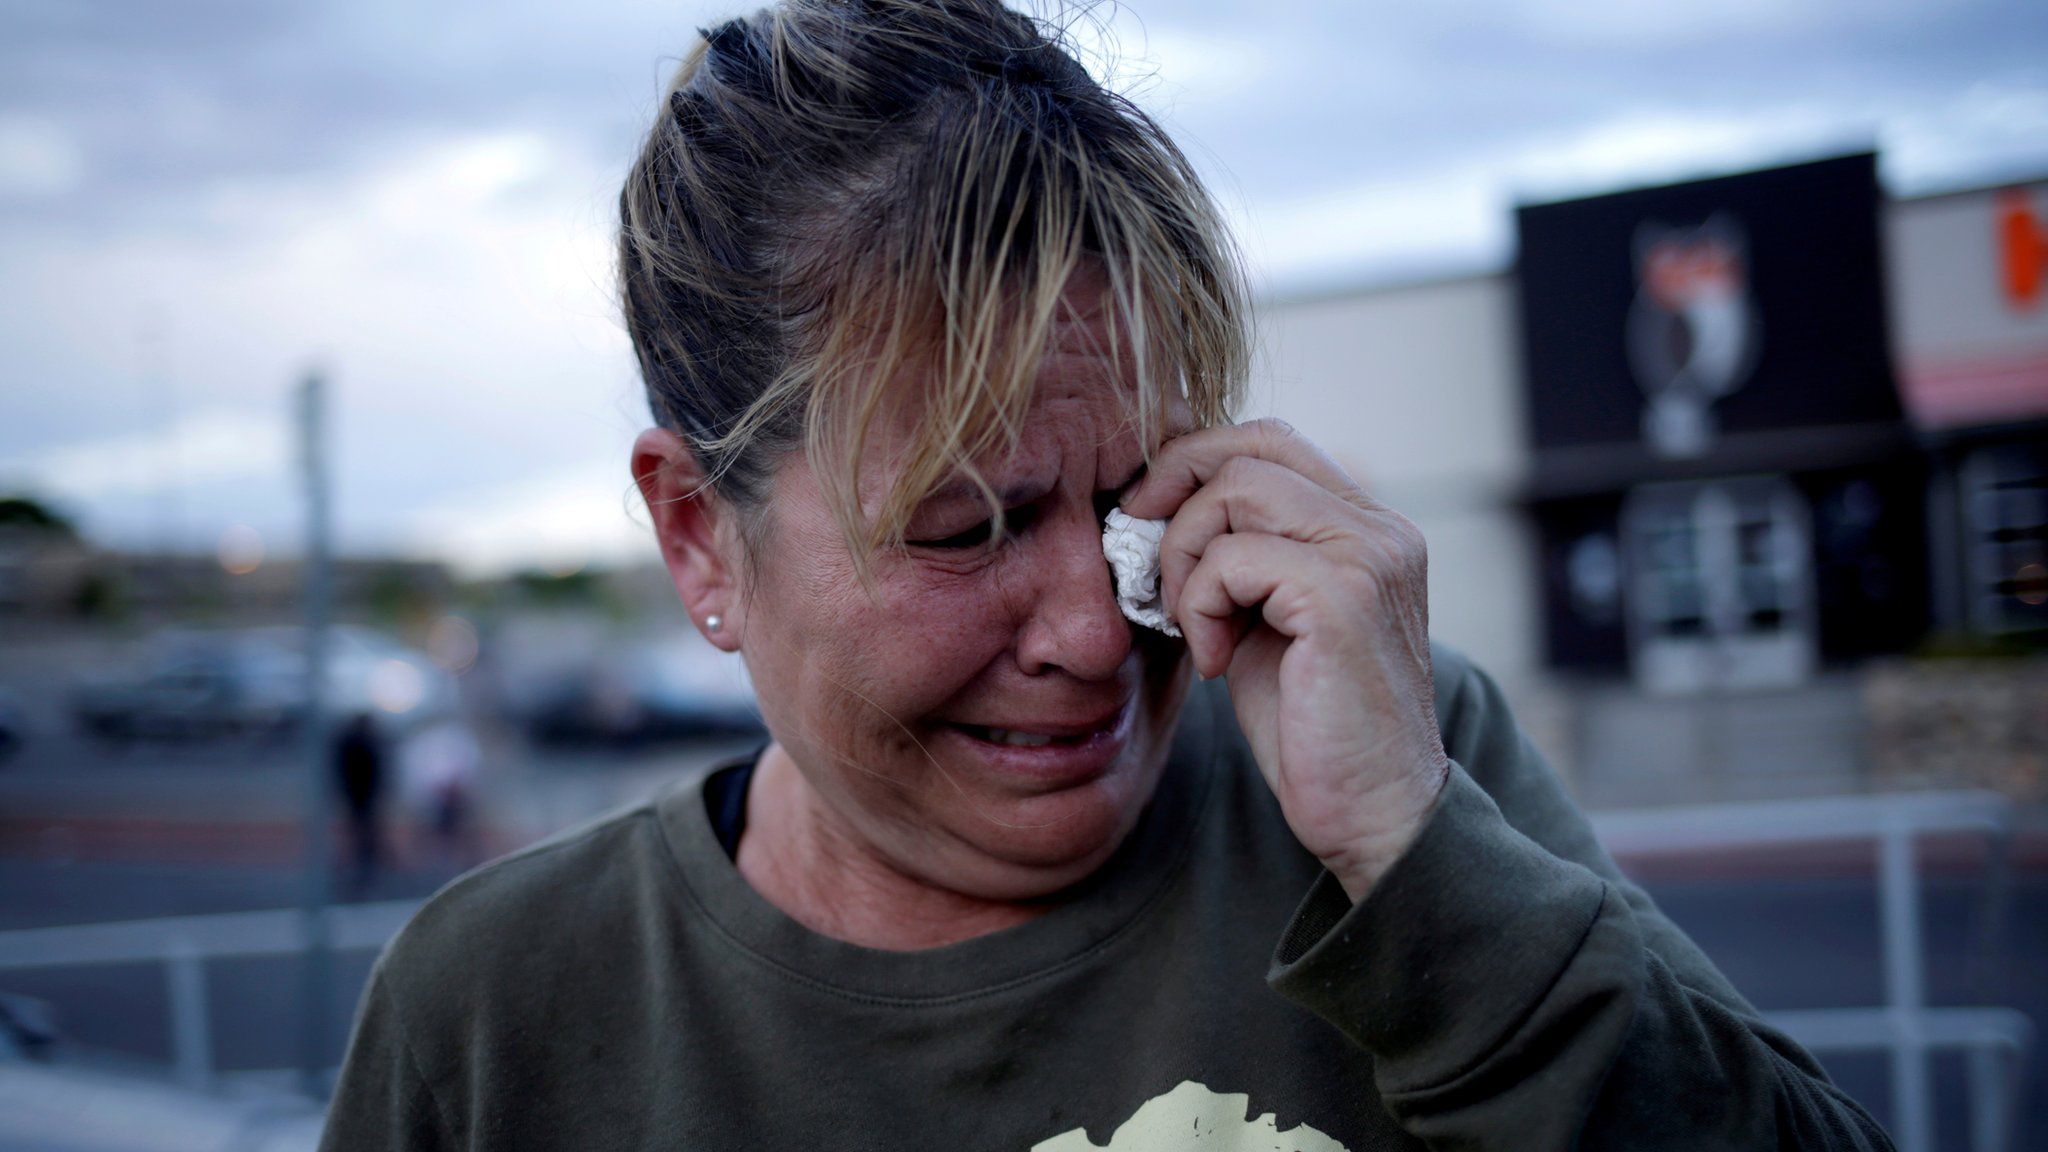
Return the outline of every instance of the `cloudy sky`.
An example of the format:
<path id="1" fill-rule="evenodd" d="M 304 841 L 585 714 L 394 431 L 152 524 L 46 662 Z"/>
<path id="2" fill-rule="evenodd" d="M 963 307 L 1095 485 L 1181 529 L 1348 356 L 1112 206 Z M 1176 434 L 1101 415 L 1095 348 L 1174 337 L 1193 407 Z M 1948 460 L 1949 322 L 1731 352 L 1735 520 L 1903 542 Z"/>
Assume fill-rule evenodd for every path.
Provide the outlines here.
<path id="1" fill-rule="evenodd" d="M 291 386 L 312 365 L 325 368 L 337 394 L 338 522 L 346 549 L 436 555 L 474 569 L 651 555 L 628 498 L 624 453 L 645 412 L 606 285 L 615 190 L 665 74 L 697 28 L 737 9 L 696 0 L 420 2 L 413 0 L 0 0 L 0 488 L 49 498 L 109 543 L 209 550 L 230 525 L 245 524 L 288 551 L 298 527 L 287 415 Z M 1134 0 L 1100 12 L 1114 46 L 1113 73 L 1189 147 L 1237 222 L 1263 289 L 1280 292 L 1496 266 L 1511 256 L 1511 204 L 1876 146 L 1892 192 L 1907 195 L 2048 173 L 2048 7 L 2035 0 L 1735 0 L 1667 5 L 1615 0 L 1430 0 L 1426 3 Z"/>

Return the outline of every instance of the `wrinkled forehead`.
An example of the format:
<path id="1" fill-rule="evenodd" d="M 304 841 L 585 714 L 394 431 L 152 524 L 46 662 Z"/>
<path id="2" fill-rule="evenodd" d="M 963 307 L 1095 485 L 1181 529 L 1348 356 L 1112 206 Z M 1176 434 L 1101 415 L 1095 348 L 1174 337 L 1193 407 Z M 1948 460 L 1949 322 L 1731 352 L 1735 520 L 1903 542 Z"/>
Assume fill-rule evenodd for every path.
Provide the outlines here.
<path id="1" fill-rule="evenodd" d="M 1076 453 L 1124 475 L 1133 474 L 1163 441 L 1193 428 L 1190 405 L 1178 391 L 1146 383 L 1142 351 L 1131 325 L 1115 308 L 1100 275 L 1076 275 L 1036 349 L 1028 401 L 1014 413 L 984 408 L 960 429 L 962 440 L 982 443 L 982 449 L 964 460 L 948 461 L 936 476 L 928 467 L 942 448 L 933 441 L 952 429 L 933 427 L 931 405 L 945 367 L 929 357 L 899 380 L 875 382 L 887 391 L 877 398 L 877 417 L 862 459 L 862 504 L 871 506 L 887 501 L 891 493 L 921 499 L 963 480 L 972 488 L 974 472 L 993 486 L 1008 474 L 1042 468 L 1050 456 L 1062 467 L 1088 466 Z M 929 491 L 902 493 L 902 484 L 915 484 L 921 472 Z"/>
<path id="2" fill-rule="evenodd" d="M 924 498 L 926 502 L 964 495 L 981 496 L 976 473 L 1004 506 L 1024 503 L 1065 485 L 1096 491 L 1120 489 L 1141 473 L 1161 437 L 1155 432 L 1149 445 L 1143 431 L 1109 386 L 1089 379 L 1089 369 L 1047 384 L 1034 402 L 1015 446 L 974 460 L 972 468 L 950 471 L 941 484 Z"/>

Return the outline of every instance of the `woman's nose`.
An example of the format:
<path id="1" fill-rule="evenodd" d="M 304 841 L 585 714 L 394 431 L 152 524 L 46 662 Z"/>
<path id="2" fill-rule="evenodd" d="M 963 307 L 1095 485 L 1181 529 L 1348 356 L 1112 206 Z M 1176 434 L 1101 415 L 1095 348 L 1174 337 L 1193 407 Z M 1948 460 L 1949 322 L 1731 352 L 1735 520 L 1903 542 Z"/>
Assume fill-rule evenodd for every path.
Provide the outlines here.
<path id="1" fill-rule="evenodd" d="M 1024 672 L 1036 674 L 1057 669 L 1084 680 L 1105 680 L 1116 675 L 1133 647 L 1131 627 L 1117 606 L 1112 575 L 1101 549 L 1101 525 L 1086 508 L 1061 518 L 1057 525 L 1041 524 L 1034 563 L 1032 603 L 1026 607 L 1026 621 L 1019 638 L 1018 658 Z"/>

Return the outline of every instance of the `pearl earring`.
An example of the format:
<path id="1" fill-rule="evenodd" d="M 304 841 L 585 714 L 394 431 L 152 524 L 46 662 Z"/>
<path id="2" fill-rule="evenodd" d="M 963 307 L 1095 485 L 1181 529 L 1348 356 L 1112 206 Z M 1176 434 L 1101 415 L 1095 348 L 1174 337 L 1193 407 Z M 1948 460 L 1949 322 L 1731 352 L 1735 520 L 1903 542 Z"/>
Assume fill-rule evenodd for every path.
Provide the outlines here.
<path id="1" fill-rule="evenodd" d="M 722 623 L 722 619 L 719 615 L 713 614 L 705 617 L 705 626 L 708 631 L 717 632 L 721 627 Z"/>

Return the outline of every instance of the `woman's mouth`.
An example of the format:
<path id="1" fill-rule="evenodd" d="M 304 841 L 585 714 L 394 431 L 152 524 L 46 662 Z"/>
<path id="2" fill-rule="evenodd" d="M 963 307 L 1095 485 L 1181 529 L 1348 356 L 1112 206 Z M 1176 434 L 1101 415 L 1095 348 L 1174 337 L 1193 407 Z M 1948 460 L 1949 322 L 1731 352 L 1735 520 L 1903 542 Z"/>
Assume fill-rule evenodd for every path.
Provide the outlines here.
<path id="1" fill-rule="evenodd" d="M 1091 738 L 1095 733 L 1062 736 L 1049 733 L 971 725 L 957 725 L 960 729 L 976 739 L 1005 746 L 1033 748 L 1059 744 L 1078 744 Z"/>
<path id="2" fill-rule="evenodd" d="M 1128 741 L 1136 710 L 1135 695 L 1109 714 L 1091 718 L 1036 719 L 1005 724 L 946 723 L 941 731 L 951 738 L 946 741 L 988 775 L 1014 780 L 1034 790 L 1073 786 L 1108 771 Z"/>

